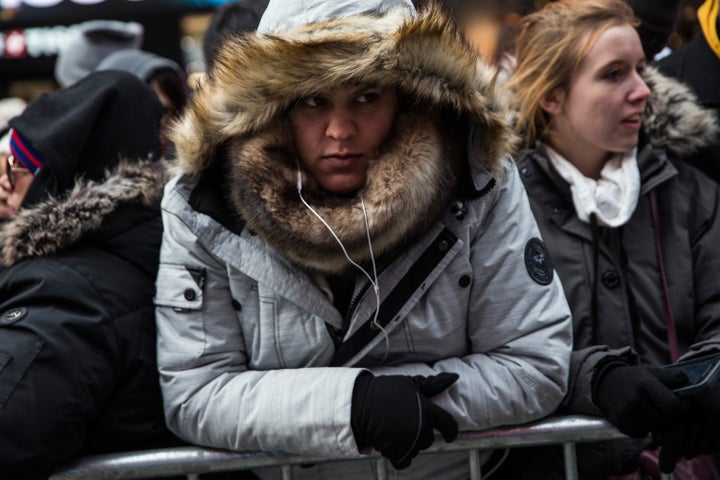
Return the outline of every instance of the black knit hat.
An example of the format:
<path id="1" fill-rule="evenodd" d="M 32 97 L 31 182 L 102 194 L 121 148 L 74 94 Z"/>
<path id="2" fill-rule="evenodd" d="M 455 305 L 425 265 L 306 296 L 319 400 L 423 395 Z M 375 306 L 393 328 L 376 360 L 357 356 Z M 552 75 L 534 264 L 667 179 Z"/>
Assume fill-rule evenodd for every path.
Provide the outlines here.
<path id="1" fill-rule="evenodd" d="M 203 40 L 203 51 L 207 69 L 211 68 L 217 53 L 227 35 L 236 35 L 255 31 L 264 12 L 267 7 L 269 0 L 237 0 L 222 5 L 215 11 L 205 32 Z"/>
<path id="2" fill-rule="evenodd" d="M 666 44 L 668 39 L 673 32 L 679 12 L 680 0 L 628 0 L 629 5 L 633 8 L 635 14 L 641 23 L 637 30 L 640 36 L 645 54 L 648 60 L 652 61 L 654 55 L 661 51 Z"/>
<path id="3" fill-rule="evenodd" d="M 40 96 L 30 104 L 22 114 L 10 121 L 10 125 L 43 157 L 43 166 L 36 175 L 22 203 L 23 207 L 33 205 L 46 199 L 50 196 L 58 196 L 71 189 L 78 177 L 98 181 L 104 179 L 108 170 L 116 166 L 121 159 L 135 160 L 159 157 L 160 149 L 159 125 L 162 114 L 162 106 L 153 90 L 132 74 L 120 71 L 104 71 L 92 73 L 71 87 Z"/>

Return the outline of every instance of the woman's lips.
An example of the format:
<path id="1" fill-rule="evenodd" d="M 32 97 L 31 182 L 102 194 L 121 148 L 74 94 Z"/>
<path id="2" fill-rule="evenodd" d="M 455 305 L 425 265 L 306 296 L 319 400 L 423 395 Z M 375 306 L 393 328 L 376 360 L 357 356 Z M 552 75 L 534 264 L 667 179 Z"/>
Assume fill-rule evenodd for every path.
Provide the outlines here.
<path id="1" fill-rule="evenodd" d="M 362 158 L 362 154 L 332 154 L 321 157 L 326 161 L 330 163 L 334 166 L 341 167 L 345 167 L 353 165 L 356 161 Z"/>
<path id="2" fill-rule="evenodd" d="M 622 119 L 621 123 L 626 126 L 635 129 L 640 129 L 642 122 L 642 114 L 634 114 Z"/>

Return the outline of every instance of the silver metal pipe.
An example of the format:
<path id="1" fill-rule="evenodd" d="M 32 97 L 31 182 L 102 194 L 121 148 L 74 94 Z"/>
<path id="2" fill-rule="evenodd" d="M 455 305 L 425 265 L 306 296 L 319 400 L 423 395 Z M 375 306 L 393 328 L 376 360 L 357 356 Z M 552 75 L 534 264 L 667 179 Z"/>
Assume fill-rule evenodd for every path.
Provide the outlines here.
<path id="1" fill-rule="evenodd" d="M 52 476 L 50 480 L 127 480 L 154 477 L 182 476 L 212 472 L 245 470 L 260 468 L 337 461 L 341 458 L 313 457 L 273 452 L 237 452 L 188 446 L 165 449 L 90 456 L 78 459 L 63 466 Z M 461 432 L 453 443 L 445 443 L 439 436 L 430 448 L 422 453 L 450 452 L 558 444 L 567 444 L 626 438 L 607 422 L 597 417 L 569 416 L 548 418 L 528 424 L 476 432 Z M 378 452 L 373 452 L 369 458 L 380 458 Z M 368 458 L 359 454 L 357 458 Z"/>
<path id="2" fill-rule="evenodd" d="M 480 461 L 480 453 L 478 449 L 473 449 L 468 452 L 469 462 L 470 476 L 470 480 L 482 480 L 481 466 Z"/>
<path id="3" fill-rule="evenodd" d="M 563 443 L 563 452 L 565 467 L 565 476 L 566 480 L 578 480 L 579 478 L 575 445 L 574 443 Z"/>
<path id="4" fill-rule="evenodd" d="M 381 457 L 375 460 L 375 464 L 376 480 L 388 480 L 389 476 L 388 474 L 387 461 L 385 458 Z"/>

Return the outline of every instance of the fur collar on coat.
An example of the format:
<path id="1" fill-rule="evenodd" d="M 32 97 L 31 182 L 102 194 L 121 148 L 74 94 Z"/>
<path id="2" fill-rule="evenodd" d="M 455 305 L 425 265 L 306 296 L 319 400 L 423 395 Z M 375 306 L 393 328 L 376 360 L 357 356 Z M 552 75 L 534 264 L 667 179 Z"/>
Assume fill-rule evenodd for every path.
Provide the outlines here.
<path id="1" fill-rule="evenodd" d="M 389 259 L 437 220 L 469 159 L 479 162 L 496 177 L 501 177 L 500 160 L 512 152 L 516 141 L 505 100 L 495 89 L 495 71 L 482 63 L 474 50 L 460 38 L 451 21 L 438 9 L 432 7 L 400 22 L 376 16 L 362 15 L 332 20 L 288 32 L 280 36 L 250 34 L 230 40 L 222 49 L 207 79 L 199 88 L 183 118 L 175 126 L 173 134 L 181 173 L 196 174 L 215 162 L 225 162 L 225 197 L 231 208 L 254 231 L 296 264 L 326 273 L 341 272 L 349 264 L 325 227 L 301 204 L 297 191 L 297 163 L 292 135 L 286 123 L 286 112 L 298 100 L 341 85 L 364 84 L 397 89 L 404 102 L 390 139 L 378 159 L 369 167 L 367 184 L 360 193 L 365 203 L 375 255 Z M 360 196 L 352 198 L 330 197 L 305 186 L 302 193 L 333 227 L 355 260 L 366 264 L 369 257 Z M 468 133 L 472 125 L 479 134 L 474 151 L 467 152 L 467 138 L 458 136 L 458 132 Z M 456 127 L 447 127 L 446 118 L 452 118 Z"/>
<path id="2" fill-rule="evenodd" d="M 672 154 L 680 158 L 689 156 L 702 147 L 710 144 L 716 140 L 718 136 L 720 123 L 713 110 L 702 107 L 698 102 L 696 96 L 689 87 L 674 79 L 663 75 L 654 68 L 647 67 L 643 76 L 652 93 L 648 101 L 643 122 L 643 127 L 653 147 L 661 149 L 666 149 Z"/>
<path id="3" fill-rule="evenodd" d="M 16 216 L 4 223 L 0 229 L 0 270 L 8 267 L 23 259 L 49 256 L 78 244 L 86 235 L 97 230 L 101 225 L 104 219 L 122 205 L 138 202 L 146 206 L 156 205 L 162 195 L 164 183 L 167 179 L 165 163 L 154 161 L 126 162 L 119 164 L 103 182 L 79 180 L 71 191 L 61 199 L 51 198 L 27 209 L 20 209 Z"/>

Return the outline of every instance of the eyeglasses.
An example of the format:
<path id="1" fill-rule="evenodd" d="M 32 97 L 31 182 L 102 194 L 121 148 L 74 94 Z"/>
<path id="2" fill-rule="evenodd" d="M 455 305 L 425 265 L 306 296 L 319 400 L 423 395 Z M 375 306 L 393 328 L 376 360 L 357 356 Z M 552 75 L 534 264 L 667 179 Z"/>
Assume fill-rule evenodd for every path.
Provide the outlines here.
<path id="1" fill-rule="evenodd" d="M 19 165 L 16 161 L 14 155 L 10 154 L 5 156 L 5 171 L 11 188 L 10 191 L 14 191 L 16 184 L 16 173 L 30 173 L 26 168 Z"/>

